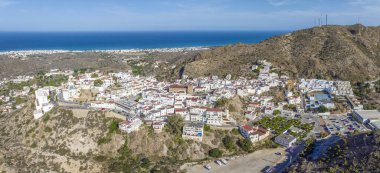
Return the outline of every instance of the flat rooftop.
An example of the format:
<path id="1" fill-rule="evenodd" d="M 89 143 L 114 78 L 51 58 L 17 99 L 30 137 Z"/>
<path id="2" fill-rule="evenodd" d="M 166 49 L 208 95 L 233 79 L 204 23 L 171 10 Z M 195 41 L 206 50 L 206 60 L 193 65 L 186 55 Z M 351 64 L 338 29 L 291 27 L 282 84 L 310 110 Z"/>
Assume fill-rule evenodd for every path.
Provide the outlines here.
<path id="1" fill-rule="evenodd" d="M 360 115 L 363 119 L 380 119 L 380 112 L 376 110 L 356 110 L 358 111 L 353 111 Z"/>
<path id="2" fill-rule="evenodd" d="M 371 121 L 370 124 L 377 129 L 380 129 L 380 120 L 375 120 L 377 121 Z"/>

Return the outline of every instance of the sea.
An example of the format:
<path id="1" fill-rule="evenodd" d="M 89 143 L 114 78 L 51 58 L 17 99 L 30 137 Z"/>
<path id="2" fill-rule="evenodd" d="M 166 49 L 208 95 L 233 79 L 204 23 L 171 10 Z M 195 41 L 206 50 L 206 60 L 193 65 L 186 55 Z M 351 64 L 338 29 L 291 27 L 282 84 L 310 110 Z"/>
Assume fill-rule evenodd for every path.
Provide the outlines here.
<path id="1" fill-rule="evenodd" d="M 137 31 L 130 31 L 126 32 L 0 32 L 0 52 L 12 51 L 35 50 L 70 50 L 74 51 L 107 50 L 143 49 L 166 48 L 200 47 L 206 47 L 219 46 L 231 44 L 242 43 L 250 44 L 251 43 L 256 43 L 277 35 L 288 33 L 290 31 Z"/>

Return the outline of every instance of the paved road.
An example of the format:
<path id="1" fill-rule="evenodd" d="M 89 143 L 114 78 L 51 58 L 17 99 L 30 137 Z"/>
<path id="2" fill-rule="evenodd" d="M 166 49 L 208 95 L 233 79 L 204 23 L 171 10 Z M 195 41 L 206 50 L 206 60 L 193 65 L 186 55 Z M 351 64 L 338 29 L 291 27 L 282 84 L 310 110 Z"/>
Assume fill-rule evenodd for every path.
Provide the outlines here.
<path id="1" fill-rule="evenodd" d="M 186 172 L 193 173 L 229 173 L 233 172 L 242 173 L 253 173 L 260 172 L 264 171 L 267 167 L 276 165 L 277 163 L 282 162 L 287 158 L 284 154 L 280 155 L 276 155 L 277 152 L 285 153 L 285 148 L 277 148 L 275 149 L 269 149 L 257 151 L 253 153 L 249 154 L 244 157 L 242 156 L 232 160 L 229 160 L 227 165 L 220 166 L 213 162 L 207 164 L 213 167 L 209 171 L 202 167 L 206 164 L 186 167 L 182 169 L 188 170 Z"/>
<path id="2" fill-rule="evenodd" d="M 287 149 L 286 148 L 287 153 L 286 157 L 288 157 L 284 161 L 280 163 L 275 166 L 275 171 L 276 173 L 280 173 L 282 172 L 296 160 L 297 160 L 299 152 L 300 153 L 304 148 L 304 144 L 306 144 L 302 141 L 299 145 L 293 146 Z"/>

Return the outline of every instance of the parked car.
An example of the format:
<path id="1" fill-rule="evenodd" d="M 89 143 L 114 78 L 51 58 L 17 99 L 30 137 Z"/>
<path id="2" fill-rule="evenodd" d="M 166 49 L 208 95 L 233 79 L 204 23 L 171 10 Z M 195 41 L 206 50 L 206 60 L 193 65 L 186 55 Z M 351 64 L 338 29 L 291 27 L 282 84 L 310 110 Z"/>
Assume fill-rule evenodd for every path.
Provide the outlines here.
<path id="1" fill-rule="evenodd" d="M 216 160 L 215 163 L 219 165 L 222 165 L 222 162 L 220 160 Z"/>
<path id="2" fill-rule="evenodd" d="M 209 165 L 205 165 L 204 168 L 208 170 L 211 170 L 211 166 Z"/>
<path id="3" fill-rule="evenodd" d="M 268 167 L 265 171 L 265 173 L 271 173 L 276 171 L 275 167 L 271 166 L 272 167 Z"/>
<path id="4" fill-rule="evenodd" d="M 228 163 L 228 161 L 224 159 L 219 160 L 224 164 L 227 165 Z"/>

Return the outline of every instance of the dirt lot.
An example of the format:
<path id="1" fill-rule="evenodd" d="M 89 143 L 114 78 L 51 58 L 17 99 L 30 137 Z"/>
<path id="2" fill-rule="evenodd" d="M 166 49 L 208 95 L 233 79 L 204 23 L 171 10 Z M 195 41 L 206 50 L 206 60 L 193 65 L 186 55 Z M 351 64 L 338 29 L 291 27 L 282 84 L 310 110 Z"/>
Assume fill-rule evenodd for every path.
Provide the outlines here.
<path id="1" fill-rule="evenodd" d="M 257 151 L 248 155 L 229 160 L 227 165 L 220 166 L 213 162 L 207 164 L 212 167 L 211 170 L 207 170 L 203 167 L 204 165 L 185 166 L 181 169 L 185 169 L 189 173 L 229 173 L 233 172 L 244 173 L 252 173 L 261 172 L 268 166 L 273 166 L 285 159 L 284 152 L 285 154 L 285 148 L 277 148 L 275 149 L 269 149 Z M 279 152 L 284 153 L 281 155 L 276 155 L 275 152 Z"/>

